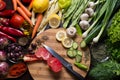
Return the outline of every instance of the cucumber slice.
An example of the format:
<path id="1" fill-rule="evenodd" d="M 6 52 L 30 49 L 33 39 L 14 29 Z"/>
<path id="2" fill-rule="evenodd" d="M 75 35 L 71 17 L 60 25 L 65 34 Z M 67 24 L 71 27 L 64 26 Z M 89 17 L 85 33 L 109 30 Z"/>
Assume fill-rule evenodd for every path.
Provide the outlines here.
<path id="1" fill-rule="evenodd" d="M 78 50 L 77 51 L 77 55 L 81 56 L 82 58 L 82 52 Z"/>
<path id="2" fill-rule="evenodd" d="M 67 53 L 68 57 L 73 58 L 77 55 L 77 51 L 76 50 L 72 50 L 68 49 Z"/>
<path id="3" fill-rule="evenodd" d="M 77 49 L 78 47 L 78 43 L 77 42 L 73 42 L 72 47 L 74 48 L 72 49 Z"/>
<path id="4" fill-rule="evenodd" d="M 82 59 L 82 56 L 78 55 L 76 55 L 75 60 L 75 62 L 80 63 Z"/>

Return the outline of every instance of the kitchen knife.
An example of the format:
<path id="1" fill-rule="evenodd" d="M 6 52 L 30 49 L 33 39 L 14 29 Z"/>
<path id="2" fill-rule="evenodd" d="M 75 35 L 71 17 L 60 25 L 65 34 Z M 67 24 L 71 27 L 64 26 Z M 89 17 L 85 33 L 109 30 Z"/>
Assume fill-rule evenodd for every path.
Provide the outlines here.
<path id="1" fill-rule="evenodd" d="M 72 69 L 72 65 L 67 61 L 63 58 L 51 48 L 48 46 L 44 44 L 42 44 L 43 46 L 44 47 L 55 57 L 62 63 L 64 67 L 76 77 L 77 77 L 78 80 L 85 80 L 80 74 L 76 72 Z"/>

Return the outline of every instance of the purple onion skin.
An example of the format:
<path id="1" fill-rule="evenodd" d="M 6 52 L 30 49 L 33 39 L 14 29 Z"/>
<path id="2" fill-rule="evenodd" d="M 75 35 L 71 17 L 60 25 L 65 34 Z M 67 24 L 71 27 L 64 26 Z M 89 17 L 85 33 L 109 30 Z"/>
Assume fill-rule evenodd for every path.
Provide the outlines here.
<path id="1" fill-rule="evenodd" d="M 9 44 L 9 43 L 8 39 L 4 37 L 0 37 L 0 49 L 2 49 Z"/>
<path id="2" fill-rule="evenodd" d="M 9 68 L 9 67 L 8 63 L 4 62 L 0 62 L 0 78 L 2 78 L 6 76 L 8 72 Z"/>
<path id="3" fill-rule="evenodd" d="M 1 50 L 0 51 L 0 61 L 5 61 L 6 59 L 6 52 Z"/>

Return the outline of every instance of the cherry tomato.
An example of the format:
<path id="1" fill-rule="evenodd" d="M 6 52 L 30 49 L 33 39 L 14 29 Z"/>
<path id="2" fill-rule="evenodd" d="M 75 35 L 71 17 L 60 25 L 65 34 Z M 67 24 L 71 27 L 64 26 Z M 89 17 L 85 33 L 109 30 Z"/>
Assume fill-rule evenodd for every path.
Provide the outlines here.
<path id="1" fill-rule="evenodd" d="M 5 2 L 1 0 L 0 3 L 0 10 L 1 10 L 5 9 L 6 5 L 6 3 Z"/>
<path id="2" fill-rule="evenodd" d="M 16 28 L 20 28 L 22 24 L 23 24 L 25 20 L 24 19 L 21 15 L 17 14 L 15 14 L 15 16 L 14 14 L 10 20 L 10 25 L 11 23 L 12 27 Z"/>
<path id="3" fill-rule="evenodd" d="M 38 49 L 35 53 L 36 57 L 41 58 L 43 58 L 43 60 L 47 60 L 52 56 L 45 48 L 42 47 L 38 48 Z"/>
<path id="4" fill-rule="evenodd" d="M 48 66 L 50 67 L 52 71 L 57 72 L 61 71 L 62 69 L 62 65 L 60 61 L 56 58 L 54 57 L 52 57 L 48 59 L 47 62 Z"/>
<path id="5" fill-rule="evenodd" d="M 21 1 L 25 3 L 29 3 L 33 0 L 23 0 Z"/>

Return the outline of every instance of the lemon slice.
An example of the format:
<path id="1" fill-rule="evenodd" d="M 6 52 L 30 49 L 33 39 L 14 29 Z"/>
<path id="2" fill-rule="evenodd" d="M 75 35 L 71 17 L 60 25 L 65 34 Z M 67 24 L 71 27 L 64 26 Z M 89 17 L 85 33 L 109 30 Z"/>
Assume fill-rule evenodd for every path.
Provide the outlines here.
<path id="1" fill-rule="evenodd" d="M 56 34 L 56 38 L 58 41 L 62 41 L 62 39 L 63 39 L 67 36 L 66 31 L 62 30 L 58 31 Z"/>
<path id="2" fill-rule="evenodd" d="M 59 16 L 56 14 L 52 14 L 49 18 L 49 26 L 52 28 L 58 28 L 60 24 L 60 16 Z"/>
<path id="3" fill-rule="evenodd" d="M 65 48 L 68 48 L 72 47 L 73 41 L 73 39 L 68 37 L 64 37 L 66 38 L 62 39 L 62 43 Z"/>

